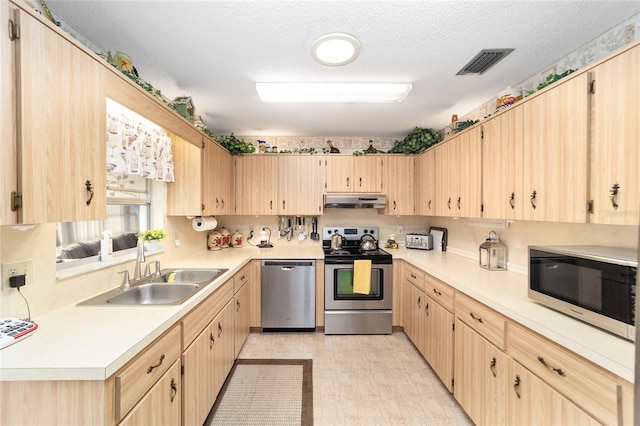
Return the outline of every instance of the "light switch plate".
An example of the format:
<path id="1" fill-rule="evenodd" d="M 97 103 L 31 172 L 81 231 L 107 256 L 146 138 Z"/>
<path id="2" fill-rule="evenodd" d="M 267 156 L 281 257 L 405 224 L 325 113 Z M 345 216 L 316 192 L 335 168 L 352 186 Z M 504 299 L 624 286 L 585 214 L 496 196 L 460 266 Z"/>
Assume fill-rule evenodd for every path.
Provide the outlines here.
<path id="1" fill-rule="evenodd" d="M 9 290 L 13 289 L 10 287 L 9 278 L 16 275 L 26 275 L 25 285 L 29 285 L 32 284 L 33 278 L 33 262 L 32 258 L 27 260 L 3 264 L 2 267 L 2 290 Z"/>

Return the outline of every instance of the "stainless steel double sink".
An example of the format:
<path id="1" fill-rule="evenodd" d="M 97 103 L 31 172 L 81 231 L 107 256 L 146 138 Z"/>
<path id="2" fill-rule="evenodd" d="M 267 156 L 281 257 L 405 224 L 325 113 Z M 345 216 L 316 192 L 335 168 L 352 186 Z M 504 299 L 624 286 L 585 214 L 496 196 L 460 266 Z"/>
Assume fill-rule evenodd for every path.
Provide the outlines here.
<path id="1" fill-rule="evenodd" d="M 229 269 L 181 268 L 183 269 L 164 269 L 159 276 L 149 276 L 131 285 L 129 289 L 124 290 L 117 288 L 106 292 L 78 304 L 78 306 L 99 306 L 164 305 L 176 305 L 180 304 L 213 282 Z"/>

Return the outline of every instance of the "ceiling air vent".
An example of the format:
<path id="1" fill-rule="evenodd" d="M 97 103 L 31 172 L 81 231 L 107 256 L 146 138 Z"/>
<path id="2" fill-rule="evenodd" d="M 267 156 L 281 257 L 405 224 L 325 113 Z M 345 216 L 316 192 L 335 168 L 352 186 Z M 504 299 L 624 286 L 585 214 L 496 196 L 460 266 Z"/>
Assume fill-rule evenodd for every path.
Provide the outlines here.
<path id="1" fill-rule="evenodd" d="M 456 75 L 465 75 L 476 74 L 480 75 L 486 72 L 490 68 L 514 50 L 513 48 L 507 48 L 505 49 L 483 49 L 460 70 Z"/>

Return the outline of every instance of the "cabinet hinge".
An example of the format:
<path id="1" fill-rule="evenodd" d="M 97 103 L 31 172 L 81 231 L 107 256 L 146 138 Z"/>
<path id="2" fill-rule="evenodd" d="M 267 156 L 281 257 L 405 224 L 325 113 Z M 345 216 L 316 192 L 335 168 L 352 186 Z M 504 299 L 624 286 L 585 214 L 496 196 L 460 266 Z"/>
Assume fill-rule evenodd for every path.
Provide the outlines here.
<path id="1" fill-rule="evenodd" d="M 593 94 L 595 94 L 595 80 L 593 80 L 588 83 L 588 93 Z"/>
<path id="2" fill-rule="evenodd" d="M 15 212 L 18 208 L 22 208 L 22 194 L 16 193 L 18 192 L 13 191 L 11 194 L 11 210 Z"/>
<path id="3" fill-rule="evenodd" d="M 10 18 L 9 23 L 9 37 L 10 41 L 14 41 L 15 40 L 20 39 L 20 27 L 19 25 L 15 23 Z"/>
<path id="4" fill-rule="evenodd" d="M 589 200 L 587 204 L 587 209 L 588 213 L 593 214 L 594 212 L 594 202 L 593 200 Z"/>

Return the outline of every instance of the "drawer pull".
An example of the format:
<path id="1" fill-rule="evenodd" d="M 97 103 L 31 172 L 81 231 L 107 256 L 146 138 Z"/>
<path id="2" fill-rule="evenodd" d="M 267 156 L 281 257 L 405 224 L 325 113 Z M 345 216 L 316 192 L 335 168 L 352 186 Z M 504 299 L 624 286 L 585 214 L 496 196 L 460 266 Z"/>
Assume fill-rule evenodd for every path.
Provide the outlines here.
<path id="1" fill-rule="evenodd" d="M 177 385 L 173 377 L 171 380 L 170 388 L 171 386 L 171 396 L 170 400 L 172 403 L 174 399 L 177 394 Z"/>
<path id="2" fill-rule="evenodd" d="M 470 314 L 471 318 L 479 322 L 479 323 L 483 323 L 483 319 L 482 318 L 475 315 L 474 314 L 472 311 Z"/>
<path id="3" fill-rule="evenodd" d="M 410 273 L 410 274 L 413 279 L 417 279 L 417 276 L 412 273 Z"/>
<path id="4" fill-rule="evenodd" d="M 436 295 L 441 296 L 442 296 L 442 293 L 435 288 L 433 288 L 433 291 Z"/>
<path id="5" fill-rule="evenodd" d="M 161 365 L 162 365 L 165 356 L 166 355 L 162 354 L 159 359 L 158 363 L 154 365 L 149 366 L 147 370 L 147 374 L 151 373 L 153 370 Z"/>
<path id="6" fill-rule="evenodd" d="M 513 387 L 514 390 L 518 399 L 522 398 L 519 392 L 519 387 L 521 380 L 519 376 L 517 375 L 516 375 Z"/>
<path id="7" fill-rule="evenodd" d="M 496 367 L 497 359 L 494 357 L 493 357 L 490 364 L 490 370 L 494 378 L 497 376 L 496 371 Z"/>
<path id="8" fill-rule="evenodd" d="M 210 333 L 210 351 L 213 347 L 215 342 L 215 339 L 213 333 Z"/>
<path id="9" fill-rule="evenodd" d="M 543 357 L 542 356 L 538 356 L 537 359 L 543 366 L 552 370 L 561 376 L 566 377 L 566 374 L 562 369 L 553 367 L 547 364 Z"/>
<path id="10" fill-rule="evenodd" d="M 218 337 L 220 337 L 222 333 L 223 330 L 222 327 L 221 323 L 219 321 L 218 326 Z"/>

